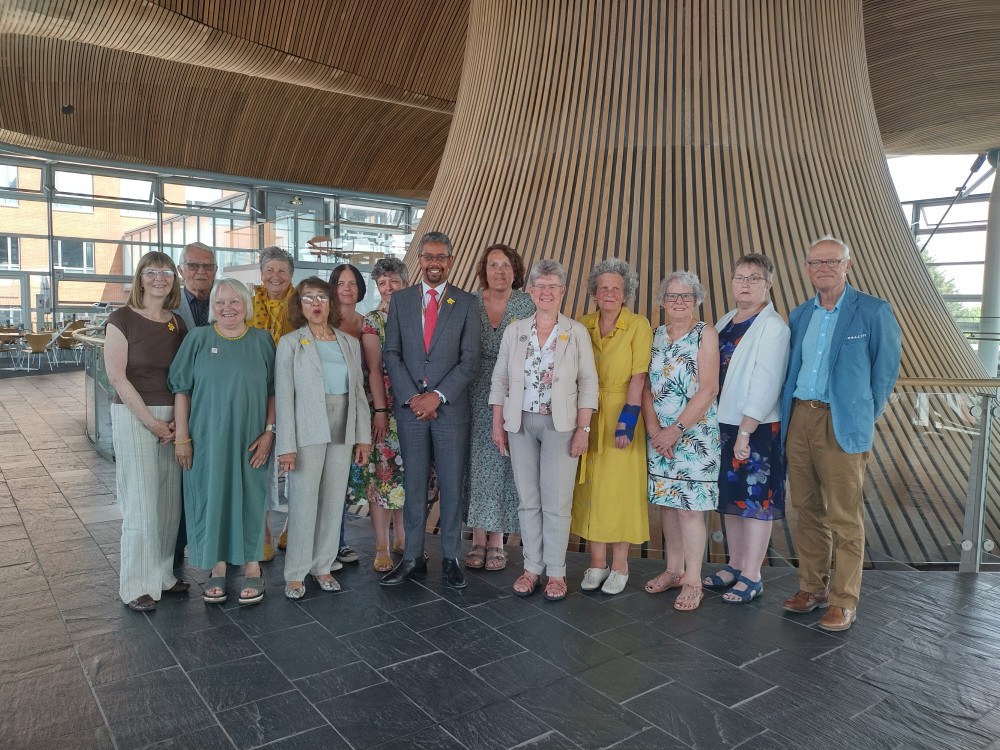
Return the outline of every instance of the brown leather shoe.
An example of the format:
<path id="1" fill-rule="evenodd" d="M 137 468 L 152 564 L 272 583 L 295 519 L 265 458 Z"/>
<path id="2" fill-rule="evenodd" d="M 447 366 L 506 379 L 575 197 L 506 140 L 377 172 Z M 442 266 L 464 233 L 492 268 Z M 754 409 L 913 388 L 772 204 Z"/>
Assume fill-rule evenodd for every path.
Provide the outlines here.
<path id="1" fill-rule="evenodd" d="M 154 610 L 157 602 L 149 595 L 145 594 L 138 597 L 138 598 L 127 603 L 127 605 L 131 610 L 141 612 Z"/>
<path id="2" fill-rule="evenodd" d="M 849 629 L 856 619 L 856 610 L 843 608 L 838 606 L 830 606 L 828 610 L 819 621 L 818 625 L 821 629 L 834 632 L 843 631 Z"/>
<path id="3" fill-rule="evenodd" d="M 799 590 L 796 595 L 785 600 L 782 605 L 785 610 L 797 613 L 808 613 L 819 607 L 821 608 L 829 606 L 827 592 L 815 593 Z"/>

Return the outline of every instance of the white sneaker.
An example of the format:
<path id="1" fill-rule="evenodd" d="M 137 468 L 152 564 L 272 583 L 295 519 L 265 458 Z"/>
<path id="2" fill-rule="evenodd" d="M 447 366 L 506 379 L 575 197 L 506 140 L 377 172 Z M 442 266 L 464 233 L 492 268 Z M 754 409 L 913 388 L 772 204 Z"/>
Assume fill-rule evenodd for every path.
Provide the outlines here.
<path id="1" fill-rule="evenodd" d="M 335 559 L 331 566 L 330 572 L 332 573 L 341 570 L 343 567 L 343 563 Z"/>
<path id="2" fill-rule="evenodd" d="M 624 574 L 614 570 L 611 570 L 609 575 L 603 585 L 601 591 L 606 594 L 616 594 L 620 593 L 625 589 L 629 576 L 628 574 Z"/>
<path id="3" fill-rule="evenodd" d="M 608 577 L 611 571 L 607 566 L 603 568 L 590 568 L 586 569 L 581 585 L 581 589 L 585 591 L 590 591 L 597 590 Z"/>

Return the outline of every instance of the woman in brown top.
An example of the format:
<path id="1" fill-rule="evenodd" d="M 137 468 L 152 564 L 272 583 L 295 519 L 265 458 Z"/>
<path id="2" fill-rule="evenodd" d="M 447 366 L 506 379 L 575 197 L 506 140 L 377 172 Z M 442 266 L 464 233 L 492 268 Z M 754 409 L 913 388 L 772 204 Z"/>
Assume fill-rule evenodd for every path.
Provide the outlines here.
<path id="1" fill-rule="evenodd" d="M 120 597 L 134 611 L 153 610 L 162 592 L 179 593 L 186 591 L 190 585 L 176 579 L 173 574 L 174 548 L 181 506 L 180 468 L 174 459 L 175 427 L 173 413 L 174 398 L 167 385 L 167 372 L 187 330 L 183 321 L 170 311 L 180 305 L 180 288 L 173 260 L 164 253 L 153 251 L 143 256 L 137 265 L 127 305 L 109 315 L 105 344 L 105 362 L 109 380 L 116 393 L 111 410 L 116 467 L 117 500 L 122 514 Z"/>

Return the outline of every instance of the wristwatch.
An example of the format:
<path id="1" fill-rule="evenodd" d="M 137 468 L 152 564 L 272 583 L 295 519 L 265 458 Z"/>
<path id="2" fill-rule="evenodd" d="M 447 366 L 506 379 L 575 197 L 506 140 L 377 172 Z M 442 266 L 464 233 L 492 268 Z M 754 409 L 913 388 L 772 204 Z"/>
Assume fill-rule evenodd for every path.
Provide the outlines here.
<path id="1" fill-rule="evenodd" d="M 743 436 L 750 437 L 750 432 L 742 430 L 738 430 L 738 435 Z"/>
<path id="2" fill-rule="evenodd" d="M 276 433 L 276 424 L 272 423 L 271 424 L 267 424 L 264 431 L 268 431 L 272 433 Z"/>
<path id="3" fill-rule="evenodd" d="M 578 425 L 577 428 L 578 429 L 582 430 L 589 434 L 591 431 L 591 427 L 589 426 L 582 426 Z"/>
<path id="4" fill-rule="evenodd" d="M 678 420 L 676 420 L 673 424 L 679 428 L 681 432 L 683 432 L 687 429 L 683 423 Z"/>

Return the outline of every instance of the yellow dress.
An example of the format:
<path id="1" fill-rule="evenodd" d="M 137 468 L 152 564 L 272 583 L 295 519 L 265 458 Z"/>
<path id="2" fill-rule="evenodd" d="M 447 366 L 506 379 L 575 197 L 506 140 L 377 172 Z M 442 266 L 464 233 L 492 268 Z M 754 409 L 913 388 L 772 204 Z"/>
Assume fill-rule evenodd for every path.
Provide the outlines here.
<path id="1" fill-rule="evenodd" d="M 623 308 L 615 328 L 605 337 L 601 338 L 598 324 L 599 312 L 585 315 L 578 321 L 590 331 L 600 385 L 599 408 L 592 425 L 588 452 L 582 456 L 572 511 L 571 532 L 587 540 L 610 543 L 624 541 L 639 544 L 649 540 L 647 505 L 646 441 L 644 425 L 640 415 L 631 445 L 624 449 L 615 448 L 614 434 L 619 415 L 626 401 L 629 381 L 634 374 L 647 374 L 652 346 L 652 330 L 647 319 Z"/>

